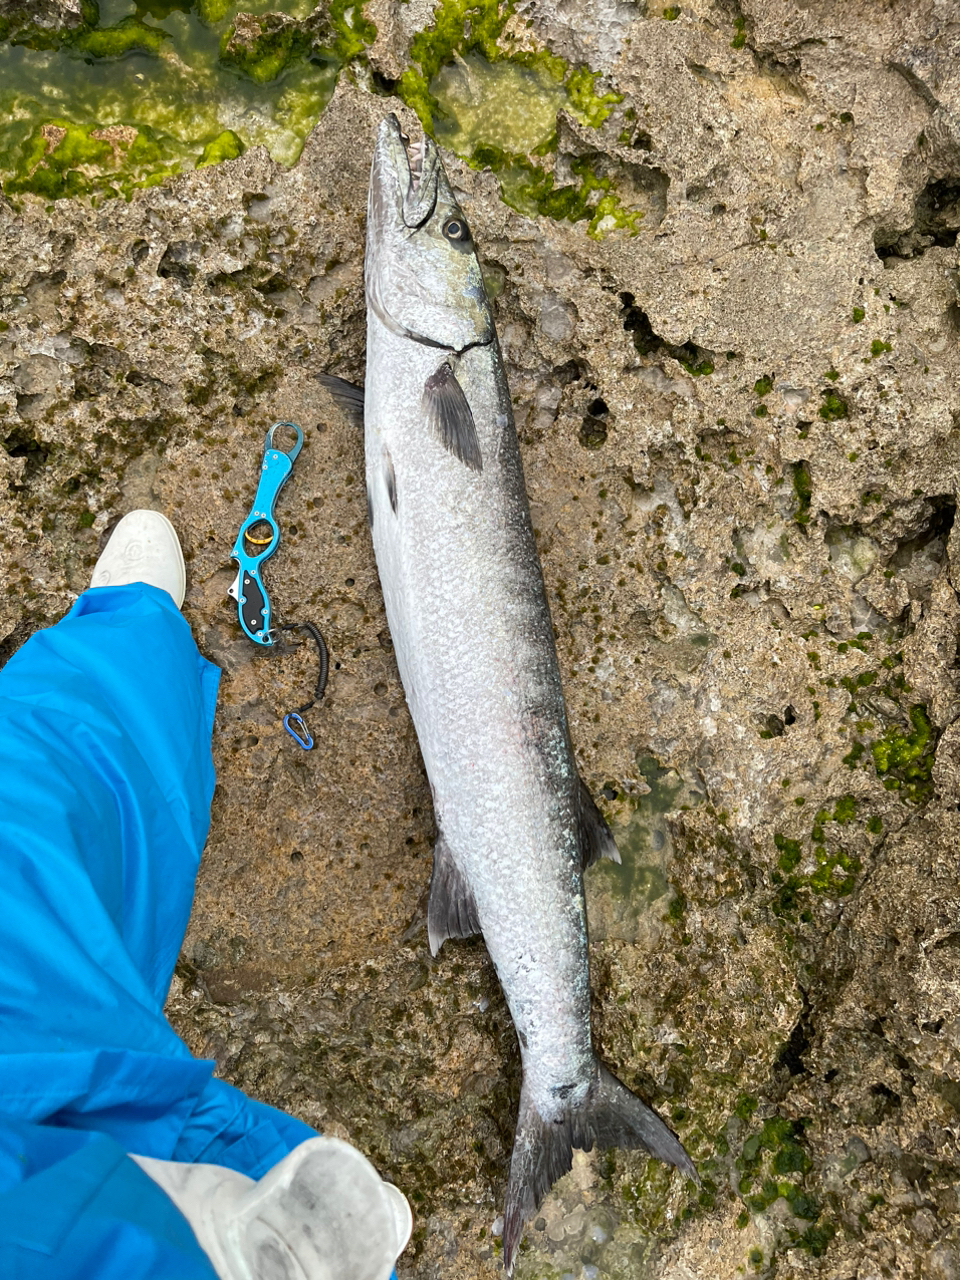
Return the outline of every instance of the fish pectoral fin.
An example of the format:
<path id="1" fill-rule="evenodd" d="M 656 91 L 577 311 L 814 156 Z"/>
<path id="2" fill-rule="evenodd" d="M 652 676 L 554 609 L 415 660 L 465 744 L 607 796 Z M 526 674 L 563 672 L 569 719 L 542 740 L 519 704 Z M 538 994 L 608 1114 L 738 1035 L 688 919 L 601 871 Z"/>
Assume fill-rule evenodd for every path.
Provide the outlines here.
<path id="1" fill-rule="evenodd" d="M 364 388 L 333 375 L 321 374 L 316 378 L 327 390 L 338 406 L 357 427 L 362 428 L 364 421 Z"/>
<path id="2" fill-rule="evenodd" d="M 482 472 L 482 457 L 472 410 L 449 362 L 445 360 L 425 384 L 422 399 L 422 407 L 429 426 L 438 437 L 442 445 L 469 468 L 478 473 Z"/>
<path id="3" fill-rule="evenodd" d="M 580 809 L 579 836 L 582 859 L 582 866 L 585 870 L 601 858 L 605 858 L 619 864 L 621 859 L 615 840 L 605 819 L 599 810 L 588 788 L 581 778 L 579 782 L 579 803 Z"/>
<path id="4" fill-rule="evenodd" d="M 471 888 L 454 861 L 448 845 L 441 833 L 434 847 L 433 868 L 427 914 L 428 937 L 431 954 L 435 957 L 446 938 L 466 938 L 481 932 L 476 906 Z"/>

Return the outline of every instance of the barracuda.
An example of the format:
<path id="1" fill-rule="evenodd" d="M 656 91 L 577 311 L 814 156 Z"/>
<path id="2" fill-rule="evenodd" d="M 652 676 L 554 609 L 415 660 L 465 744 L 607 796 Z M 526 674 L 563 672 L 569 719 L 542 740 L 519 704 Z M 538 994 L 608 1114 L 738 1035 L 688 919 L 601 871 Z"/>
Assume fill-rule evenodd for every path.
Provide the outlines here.
<path id="1" fill-rule="evenodd" d="M 571 746 L 550 617 L 531 525 L 509 393 L 490 308 L 470 233 L 430 139 L 410 149 L 395 116 L 388 116 L 378 132 L 370 182 L 366 262 L 368 329 L 364 412 L 367 491 L 374 545 L 397 660 L 432 790 L 437 829 L 427 920 L 430 949 L 435 955 L 445 939 L 482 934 L 508 1002 L 520 1044 L 524 1079 L 504 1213 L 504 1259 L 509 1274 L 524 1226 L 556 1179 L 571 1168 L 572 1148 L 642 1147 L 696 1179 L 693 1163 L 669 1128 L 598 1061 L 592 1045 L 583 870 L 600 856 L 620 860 L 611 833 L 578 775 Z"/>

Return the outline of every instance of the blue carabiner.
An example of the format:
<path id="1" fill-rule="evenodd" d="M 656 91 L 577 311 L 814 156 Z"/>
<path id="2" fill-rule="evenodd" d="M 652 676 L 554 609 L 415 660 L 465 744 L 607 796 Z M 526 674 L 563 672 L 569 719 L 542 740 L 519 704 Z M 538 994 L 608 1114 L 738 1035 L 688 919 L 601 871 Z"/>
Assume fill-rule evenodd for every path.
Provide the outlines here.
<path id="1" fill-rule="evenodd" d="M 292 712 L 283 717 L 283 726 L 299 745 L 306 750 L 312 749 L 314 745 L 314 740 L 305 722 L 300 714 L 296 712 Z"/>
<path id="2" fill-rule="evenodd" d="M 276 552 L 280 543 L 280 530 L 274 516 L 274 508 L 280 491 L 290 474 L 303 444 L 303 433 L 297 424 L 285 421 L 275 423 L 267 433 L 260 480 L 251 511 L 241 526 L 230 557 L 238 563 L 238 573 L 227 593 L 237 602 L 240 623 L 247 636 L 257 644 L 269 647 L 276 643 L 276 632 L 271 626 L 271 607 L 260 575 L 261 565 Z M 281 428 L 291 428 L 296 434 L 296 443 L 286 452 L 274 444 L 275 433 Z M 259 524 L 266 524 L 270 530 L 269 539 L 251 538 L 250 531 Z M 263 546 L 264 550 L 251 554 L 246 545 Z"/>

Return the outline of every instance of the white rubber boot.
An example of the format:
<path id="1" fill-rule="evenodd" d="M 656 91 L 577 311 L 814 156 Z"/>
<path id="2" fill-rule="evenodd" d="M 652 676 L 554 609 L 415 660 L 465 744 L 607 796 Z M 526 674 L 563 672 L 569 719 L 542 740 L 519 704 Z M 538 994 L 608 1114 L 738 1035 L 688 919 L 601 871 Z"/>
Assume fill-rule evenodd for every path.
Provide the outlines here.
<path id="1" fill-rule="evenodd" d="M 117 524 L 95 566 L 91 583 L 93 588 L 124 585 L 141 582 L 163 589 L 172 597 L 178 608 L 182 606 L 185 594 L 186 579 L 184 559 L 177 534 L 169 520 L 159 512 L 141 509 L 128 513 Z"/>
<path id="2" fill-rule="evenodd" d="M 258 1181 L 217 1165 L 171 1162 L 135 1155 L 131 1157 L 169 1196 L 185 1216 L 221 1280 L 387 1280 L 412 1231 L 412 1215 L 405 1197 L 397 1188 L 383 1181 L 367 1158 L 348 1143 L 322 1135 L 302 1143 Z"/>

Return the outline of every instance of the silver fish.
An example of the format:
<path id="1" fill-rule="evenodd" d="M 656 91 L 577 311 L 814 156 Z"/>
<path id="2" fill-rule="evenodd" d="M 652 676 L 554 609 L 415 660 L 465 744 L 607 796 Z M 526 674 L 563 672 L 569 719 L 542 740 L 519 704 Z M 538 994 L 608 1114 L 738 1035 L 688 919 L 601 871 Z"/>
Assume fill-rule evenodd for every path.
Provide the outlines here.
<path id="1" fill-rule="evenodd" d="M 518 1032 L 524 1077 L 504 1215 L 503 1246 L 508 1274 L 526 1222 L 556 1179 L 571 1168 L 573 1148 L 621 1146 L 645 1149 L 697 1179 L 691 1159 L 665 1123 L 600 1064 L 592 1045 L 583 869 L 601 856 L 620 860 L 611 833 L 579 776 L 571 748 L 552 626 L 531 524 L 511 404 L 495 328 L 472 238 L 432 140 L 411 148 L 392 114 L 380 126 L 371 173 L 365 272 L 368 321 L 364 413 L 367 492 L 375 550 L 397 660 L 431 786 L 438 830 L 428 908 L 428 944 L 435 955 L 445 939 L 482 933 Z"/>

